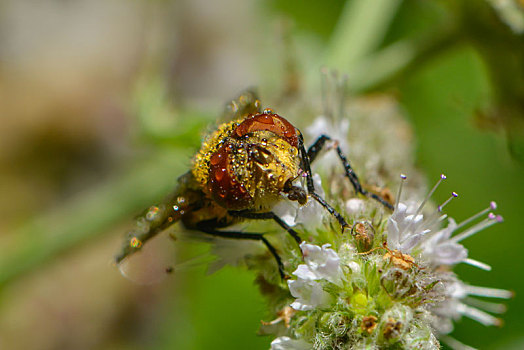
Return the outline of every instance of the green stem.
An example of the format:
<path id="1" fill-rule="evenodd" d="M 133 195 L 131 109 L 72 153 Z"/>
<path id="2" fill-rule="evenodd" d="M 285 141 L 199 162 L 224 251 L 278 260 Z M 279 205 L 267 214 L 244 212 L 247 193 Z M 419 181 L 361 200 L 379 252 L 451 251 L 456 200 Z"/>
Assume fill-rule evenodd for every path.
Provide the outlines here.
<path id="1" fill-rule="evenodd" d="M 360 63 L 367 56 L 380 44 L 402 0 L 354 0 L 347 2 L 327 51 L 326 63 L 328 67 L 344 72 L 353 71 Z"/>
<path id="2" fill-rule="evenodd" d="M 349 83 L 352 91 L 362 91 L 377 85 L 386 80 L 405 68 L 416 58 L 417 50 L 413 42 L 409 40 L 405 40 L 391 45 L 375 53 L 359 64 L 347 74 L 351 77 Z"/>
<path id="3" fill-rule="evenodd" d="M 124 175 L 98 187 L 79 194 L 74 198 L 59 206 L 56 210 L 50 211 L 35 219 L 31 219 L 21 227 L 3 240 L 0 258 L 0 286 L 4 285 L 25 273 L 35 269 L 59 254 L 67 251 L 89 239 L 93 239 L 101 235 L 120 221 L 138 211 L 149 204 L 163 197 L 175 185 L 177 176 L 183 172 L 182 166 L 184 162 L 173 162 L 173 159 L 180 158 L 180 152 L 175 150 L 158 153 L 129 170 Z"/>

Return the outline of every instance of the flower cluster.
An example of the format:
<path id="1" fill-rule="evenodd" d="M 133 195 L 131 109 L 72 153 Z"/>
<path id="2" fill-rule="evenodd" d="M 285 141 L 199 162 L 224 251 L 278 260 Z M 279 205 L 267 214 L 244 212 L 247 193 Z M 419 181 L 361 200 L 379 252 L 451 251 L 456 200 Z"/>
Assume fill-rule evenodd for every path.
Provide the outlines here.
<path id="1" fill-rule="evenodd" d="M 442 213 L 442 208 L 458 195 L 454 192 L 450 199 L 432 211 L 423 211 L 424 207 L 440 182 L 446 178 L 442 175 L 439 182 L 419 204 L 398 201 L 393 214 L 374 228 L 369 222 L 355 221 L 350 235 L 340 235 L 332 242 L 320 245 L 303 242 L 300 246 L 303 256 L 303 263 L 298 265 L 293 273 L 294 277 L 287 282 L 293 301 L 288 305 L 295 311 L 282 335 L 273 341 L 271 349 L 306 349 L 379 348 L 396 345 L 402 348 L 439 349 L 439 338 L 455 348 L 468 348 L 447 335 L 453 330 L 452 321 L 465 315 L 485 325 L 499 325 L 501 320 L 480 309 L 502 313 L 504 306 L 475 299 L 471 296 L 502 298 L 512 297 L 510 291 L 467 285 L 451 272 L 453 265 L 463 262 L 488 270 L 490 266 L 467 257 L 469 252 L 460 242 L 467 237 L 493 224 L 502 221 L 501 217 L 490 213 L 497 208 L 494 201 L 485 209 L 459 224 Z M 468 224 L 484 215 L 486 219 L 461 231 Z M 441 222 L 447 219 L 447 226 L 441 228 Z M 402 182 L 407 178 L 402 174 Z"/>
<path id="2" fill-rule="evenodd" d="M 455 265 L 462 263 L 490 271 L 490 266 L 471 257 L 463 241 L 474 234 L 502 221 L 502 217 L 494 213 L 498 206 L 493 202 L 468 219 L 458 223 L 442 211 L 458 194 L 453 192 L 446 201 L 435 207 L 430 198 L 446 178 L 443 174 L 428 192 L 413 164 L 410 129 L 403 120 L 395 101 L 388 97 L 356 98 L 347 106 L 340 100 L 334 109 L 327 108 L 305 131 L 305 139 L 312 142 L 322 135 L 328 135 L 323 153 L 315 157 L 312 178 L 316 192 L 340 213 L 350 227 L 343 230 L 323 206 L 310 197 L 304 205 L 283 198 L 271 210 L 285 232 L 271 231 L 263 220 L 246 223 L 249 232 L 262 232 L 268 253 L 261 242 L 214 239 L 213 253 L 223 258 L 210 267 L 215 270 L 226 264 L 244 264 L 258 274 L 256 280 L 269 305 L 272 321 L 262 322 L 260 333 L 273 336 L 271 350 L 330 349 L 439 349 L 441 340 L 455 349 L 472 349 L 448 335 L 453 331 L 453 322 L 464 315 L 487 326 L 500 324 L 501 320 L 491 314 L 504 312 L 504 305 L 477 299 L 477 296 L 506 299 L 511 297 L 511 291 L 474 286 L 462 281 L 453 271 Z M 305 178 L 299 176 L 292 184 L 306 190 Z M 344 118 L 343 105 L 351 110 L 351 119 Z M 393 196 L 391 189 L 398 186 L 398 192 Z M 409 182 L 403 173 L 410 174 Z"/>
<path id="3" fill-rule="evenodd" d="M 380 349 L 389 347 L 403 349 L 439 349 L 441 340 L 456 349 L 472 349 L 449 336 L 453 329 L 453 322 L 464 315 L 485 325 L 499 325 L 502 321 L 491 314 L 504 312 L 504 305 L 476 299 L 476 296 L 507 299 L 513 294 L 509 291 L 468 285 L 453 273 L 453 267 L 461 262 L 489 271 L 488 265 L 470 257 L 462 242 L 472 235 L 502 221 L 502 217 L 495 214 L 496 205 L 493 201 L 484 209 L 463 222 L 458 223 L 443 212 L 444 207 L 458 195 L 454 191 L 448 200 L 435 207 L 431 202 L 431 197 L 445 177 L 441 175 L 436 185 L 424 196 L 421 181 L 408 156 L 404 159 L 398 154 L 394 154 L 396 162 L 382 163 L 380 174 L 375 170 L 378 160 L 367 162 L 357 156 L 355 169 L 362 169 L 366 183 L 375 183 L 373 191 L 395 203 L 392 212 L 370 198 L 356 197 L 349 182 L 343 176 L 340 165 L 328 163 L 335 171 L 322 167 L 322 173 L 314 176 L 316 188 L 323 189 L 323 194 L 348 220 L 352 229 L 342 233 L 323 209 L 310 200 L 305 206 L 282 203 L 274 211 L 305 240 L 299 245 L 301 254 L 293 253 L 296 249 L 284 239 L 280 251 L 285 252 L 282 258 L 291 278 L 285 281 L 260 273 L 257 280 L 276 316 L 273 321 L 263 323 L 261 333 L 276 335 L 271 345 L 271 350 L 326 349 Z M 345 141 L 337 143 L 350 150 L 359 149 L 347 135 L 351 129 L 347 121 L 339 127 L 334 126 L 334 119 L 327 115 L 314 122 L 315 128 L 306 129 L 313 134 L 329 133 L 329 129 L 338 131 L 337 136 Z M 374 114 L 367 100 L 364 104 L 351 107 L 357 116 L 350 121 L 358 123 L 358 114 L 379 118 L 381 123 L 399 123 L 390 101 L 379 101 L 381 112 Z M 403 175 L 395 198 L 384 188 L 392 183 L 390 176 L 398 171 L 400 166 L 411 172 L 410 181 Z M 357 141 L 376 149 L 408 149 L 400 140 L 394 148 L 379 138 L 372 140 L 361 139 Z"/>

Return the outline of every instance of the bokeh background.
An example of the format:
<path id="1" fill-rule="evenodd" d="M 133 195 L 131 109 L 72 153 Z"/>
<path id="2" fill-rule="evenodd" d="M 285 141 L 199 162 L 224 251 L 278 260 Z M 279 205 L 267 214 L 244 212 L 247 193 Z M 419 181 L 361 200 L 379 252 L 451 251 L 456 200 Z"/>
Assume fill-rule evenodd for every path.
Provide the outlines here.
<path id="1" fill-rule="evenodd" d="M 133 217 L 168 193 L 180 175 L 189 168 L 191 155 L 198 148 L 202 132 L 216 121 L 225 102 L 246 88 L 257 86 L 265 103 L 272 106 L 311 105 L 311 115 L 285 115 L 300 127 L 320 111 L 320 69 L 325 66 L 348 76 L 348 98 L 385 95 L 395 99 L 414 129 L 415 162 L 431 183 L 442 171 L 448 175 L 448 182 L 435 198 L 442 202 L 453 189 L 461 195 L 448 212 L 461 221 L 495 200 L 506 221 L 468 239 L 471 256 L 494 267 L 490 273 L 461 264 L 457 269 L 462 279 L 474 284 L 515 290 L 517 296 L 508 302 L 504 328 L 486 328 L 466 318 L 458 322 L 454 336 L 467 344 L 484 349 L 524 349 L 524 261 L 523 257 L 524 169 L 524 7 L 523 1 L 361 0 L 320 2 L 315 0 L 206 1 L 202 0 L 155 1 L 103 0 L 1 0 L 0 5 L 0 332 L 0 349 L 268 349 L 271 338 L 256 335 L 261 320 L 270 320 L 252 274 L 243 269 L 228 267 L 208 276 L 204 265 L 196 264 L 152 285 L 140 285 L 123 278 L 111 261 L 120 247 L 122 236 L 133 224 Z M 190 251 L 205 252 L 210 247 L 196 244 Z"/>

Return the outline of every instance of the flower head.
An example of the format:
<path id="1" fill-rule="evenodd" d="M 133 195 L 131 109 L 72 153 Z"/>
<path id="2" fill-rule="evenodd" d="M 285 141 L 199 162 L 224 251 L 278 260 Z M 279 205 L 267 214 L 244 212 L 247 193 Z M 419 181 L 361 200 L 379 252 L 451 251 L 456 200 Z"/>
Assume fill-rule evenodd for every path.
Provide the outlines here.
<path id="1" fill-rule="evenodd" d="M 294 277 L 287 282 L 292 299 L 289 304 L 296 312 L 291 319 L 289 328 L 281 330 L 287 335 L 277 338 L 272 345 L 272 349 L 319 348 L 343 348 L 347 346 L 355 348 L 397 346 L 401 348 L 416 348 L 439 349 L 439 339 L 460 350 L 459 342 L 448 335 L 453 329 L 453 322 L 463 316 L 473 319 L 485 325 L 500 325 L 500 319 L 490 314 L 504 312 L 504 305 L 478 300 L 475 296 L 502 298 L 511 298 L 511 292 L 499 289 L 472 286 L 463 282 L 451 271 L 454 265 L 464 262 L 488 270 L 488 265 L 468 257 L 468 250 L 461 244 L 464 239 L 502 220 L 502 218 L 492 213 L 497 205 L 493 202 L 485 209 L 459 224 L 442 212 L 443 208 L 458 195 L 454 191 L 448 200 L 434 209 L 424 208 L 431 196 L 446 177 L 442 174 L 438 182 L 422 200 L 403 201 L 401 185 L 393 213 L 381 223 L 371 220 L 355 220 L 350 235 L 326 234 L 320 228 L 315 236 L 309 238 L 316 242 L 323 241 L 329 236 L 328 243 L 304 243 L 300 245 L 303 257 L 293 273 Z M 408 177 L 402 175 L 402 185 Z M 361 216 L 364 210 L 353 215 Z M 363 237 L 367 239 L 363 246 Z"/>
<path id="2" fill-rule="evenodd" d="M 312 139 L 325 133 L 332 138 L 331 146 L 339 145 L 342 151 L 328 145 L 326 153 L 317 155 L 313 170 L 322 170 L 313 177 L 316 191 L 341 214 L 352 227 L 342 233 L 323 207 L 312 199 L 302 206 L 295 202 L 283 201 L 272 210 L 304 240 L 298 248 L 284 240 L 279 246 L 276 235 L 270 238 L 279 253 L 286 271 L 293 271 L 288 280 L 268 279 L 266 265 L 252 263 L 257 260 L 252 258 L 247 266 L 260 271 L 257 280 L 277 317 L 274 322 L 264 323 L 262 331 L 276 335 L 271 350 L 330 349 L 440 349 L 440 340 L 457 349 L 469 349 L 448 335 L 453 331 L 453 322 L 464 315 L 485 325 L 499 325 L 501 320 L 491 314 L 504 312 L 504 305 L 480 300 L 474 297 L 510 298 L 512 293 L 505 290 L 473 286 L 465 283 L 452 271 L 456 264 L 465 263 L 486 270 L 491 269 L 488 265 L 473 259 L 463 243 L 470 236 L 502 221 L 502 217 L 493 213 L 497 207 L 494 202 L 468 219 L 459 222 L 443 213 L 443 209 L 458 196 L 454 191 L 446 202 L 433 206 L 430 198 L 447 176 L 442 174 L 426 196 L 409 156 L 409 147 L 394 137 L 392 130 L 399 130 L 398 107 L 389 99 L 385 108 L 383 100 L 375 110 L 367 100 L 351 108 L 363 118 L 351 121 L 352 130 L 342 113 L 336 117 L 329 108 L 306 131 Z M 403 174 L 395 201 L 387 188 L 393 182 L 391 176 L 401 168 L 411 171 L 410 182 Z M 360 191 L 346 178 L 352 176 L 350 172 L 344 172 L 338 152 L 346 152 L 355 181 L 356 173 L 365 191 Z M 389 198 L 394 205 L 393 211 L 366 196 L 366 193 Z M 371 115 L 375 121 L 372 128 L 364 125 Z M 358 131 L 357 136 L 348 139 L 347 135 Z M 330 157 L 328 162 L 321 163 L 324 156 Z M 282 323 L 282 314 L 289 315 Z M 376 123 L 384 126 L 377 130 Z"/>

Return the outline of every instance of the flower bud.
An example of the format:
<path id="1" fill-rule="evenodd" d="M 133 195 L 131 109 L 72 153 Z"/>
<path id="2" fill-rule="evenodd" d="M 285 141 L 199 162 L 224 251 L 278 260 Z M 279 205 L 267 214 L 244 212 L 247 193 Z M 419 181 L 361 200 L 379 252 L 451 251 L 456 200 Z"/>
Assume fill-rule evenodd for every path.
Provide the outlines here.
<path id="1" fill-rule="evenodd" d="M 354 224 L 351 230 L 351 234 L 352 234 L 355 240 L 357 249 L 360 253 L 369 251 L 373 247 L 374 233 L 374 229 L 372 225 L 367 221 L 359 221 Z"/>

